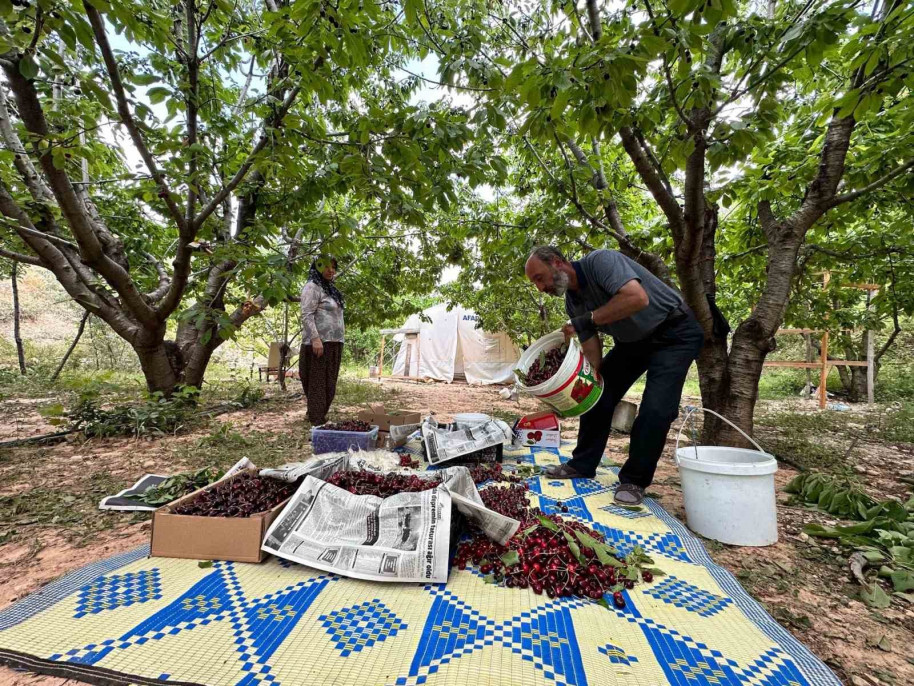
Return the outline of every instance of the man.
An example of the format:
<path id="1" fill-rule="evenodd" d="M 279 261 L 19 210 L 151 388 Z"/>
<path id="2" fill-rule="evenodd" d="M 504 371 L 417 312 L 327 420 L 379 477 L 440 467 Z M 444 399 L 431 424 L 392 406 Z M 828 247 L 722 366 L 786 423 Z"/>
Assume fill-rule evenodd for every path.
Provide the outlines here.
<path id="1" fill-rule="evenodd" d="M 593 477 L 607 445 L 614 409 L 634 382 L 646 371 L 647 377 L 639 412 L 632 429 L 628 459 L 620 471 L 615 501 L 623 505 L 639 505 L 644 499 L 644 491 L 651 483 L 671 424 L 677 416 L 683 386 L 689 368 L 700 352 L 704 339 L 702 330 L 679 294 L 636 262 L 613 250 L 595 250 L 577 262 L 569 262 L 555 246 L 536 247 L 526 262 L 525 274 L 540 292 L 565 299 L 566 310 L 571 320 L 562 328 L 567 338 L 577 333 L 585 356 L 603 378 L 604 388 L 599 402 L 581 418 L 577 445 L 569 463 L 547 470 L 551 479 Z M 614 346 L 604 357 L 599 332 L 614 338 Z"/>

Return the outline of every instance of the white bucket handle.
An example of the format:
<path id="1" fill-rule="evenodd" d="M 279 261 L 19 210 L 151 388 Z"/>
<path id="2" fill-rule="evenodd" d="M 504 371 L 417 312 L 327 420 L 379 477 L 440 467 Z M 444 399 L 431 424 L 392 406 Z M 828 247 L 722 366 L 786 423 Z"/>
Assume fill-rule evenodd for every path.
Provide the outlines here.
<path id="1" fill-rule="evenodd" d="M 744 437 L 762 454 L 768 454 L 758 443 L 735 424 L 720 414 L 712 410 L 703 407 L 685 406 L 686 412 L 686 416 L 684 417 L 677 434 L 676 445 L 676 449 L 674 453 L 674 459 L 677 465 L 679 464 L 679 449 L 682 431 L 694 412 L 698 410 L 715 415 L 716 416 L 735 429 Z M 698 444 L 692 446 L 695 450 L 695 459 L 698 460 Z"/>

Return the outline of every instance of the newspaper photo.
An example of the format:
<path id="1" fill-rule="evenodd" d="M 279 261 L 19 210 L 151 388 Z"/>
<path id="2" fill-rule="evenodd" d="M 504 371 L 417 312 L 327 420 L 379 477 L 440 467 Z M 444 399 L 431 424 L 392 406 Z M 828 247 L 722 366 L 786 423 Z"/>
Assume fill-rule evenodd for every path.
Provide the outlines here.
<path id="1" fill-rule="evenodd" d="M 422 426 L 422 435 L 429 464 L 436 465 L 499 444 L 510 444 L 513 439 L 513 432 L 506 423 L 496 419 L 483 423 L 475 424 L 455 423 L 453 431 L 441 427 L 433 420 L 426 420 Z"/>
<path id="2" fill-rule="evenodd" d="M 268 529 L 262 549 L 279 557 L 329 572 L 364 580 L 403 582 L 443 582 L 447 580 L 451 514 L 451 495 L 443 485 L 425 491 L 399 494 L 385 498 L 355 495 L 308 474 L 287 506 Z"/>

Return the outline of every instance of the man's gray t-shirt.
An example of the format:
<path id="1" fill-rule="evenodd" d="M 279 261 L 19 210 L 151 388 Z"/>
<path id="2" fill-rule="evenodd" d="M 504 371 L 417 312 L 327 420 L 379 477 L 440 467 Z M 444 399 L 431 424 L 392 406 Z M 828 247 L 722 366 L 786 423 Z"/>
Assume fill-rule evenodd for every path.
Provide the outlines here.
<path id="1" fill-rule="evenodd" d="M 607 325 L 597 326 L 589 323 L 579 334 L 579 340 L 583 342 L 593 337 L 598 331 L 611 335 L 617 342 L 626 343 L 643 340 L 676 309 L 682 306 L 682 298 L 678 293 L 638 263 L 613 250 L 595 250 L 573 264 L 577 274 L 580 288 L 576 291 L 567 291 L 565 298 L 566 311 L 571 318 L 583 315 L 604 305 L 629 281 L 638 280 L 648 296 L 649 302 L 647 307 L 629 317 Z"/>

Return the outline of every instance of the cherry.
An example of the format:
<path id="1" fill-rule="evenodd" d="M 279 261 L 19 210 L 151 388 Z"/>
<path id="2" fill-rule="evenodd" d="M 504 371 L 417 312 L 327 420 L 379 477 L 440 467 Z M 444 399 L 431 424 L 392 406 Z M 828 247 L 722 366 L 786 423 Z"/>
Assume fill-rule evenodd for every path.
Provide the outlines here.
<path id="1" fill-rule="evenodd" d="M 646 571 L 642 572 L 642 577 L 643 581 L 649 583 L 653 581 L 653 574 L 649 571 Z"/>
<path id="2" fill-rule="evenodd" d="M 620 609 L 624 609 L 626 605 L 625 599 L 621 591 L 617 591 L 613 593 L 613 601 L 615 606 Z"/>
<path id="3" fill-rule="evenodd" d="M 338 423 L 329 423 L 322 426 L 321 429 L 332 431 L 359 432 L 369 432 L 373 428 L 367 423 L 360 420 L 350 420 Z"/>

